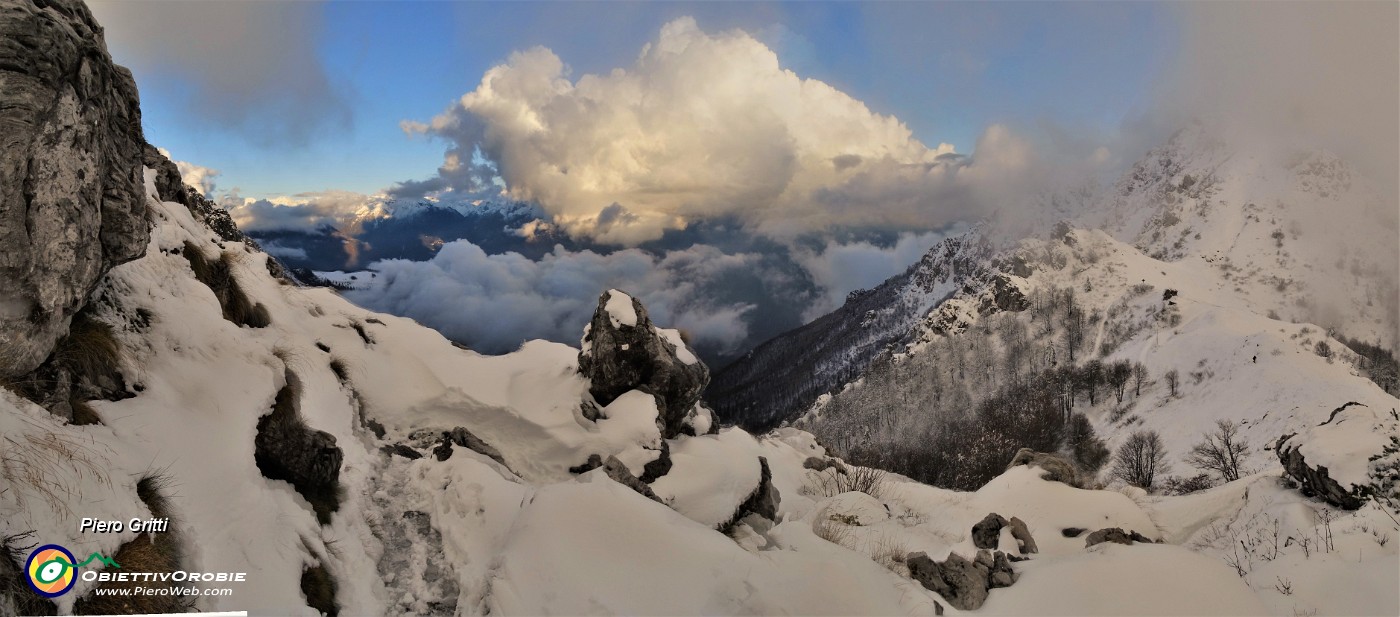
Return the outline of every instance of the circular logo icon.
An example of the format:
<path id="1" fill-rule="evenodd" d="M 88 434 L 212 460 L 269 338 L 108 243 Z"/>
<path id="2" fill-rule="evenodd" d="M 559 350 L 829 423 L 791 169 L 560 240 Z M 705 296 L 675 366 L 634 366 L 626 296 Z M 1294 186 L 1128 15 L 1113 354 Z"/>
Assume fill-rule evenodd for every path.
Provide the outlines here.
<path id="1" fill-rule="evenodd" d="M 62 546 L 50 544 L 38 547 L 30 554 L 25 569 L 30 586 L 40 595 L 49 598 L 60 596 L 71 589 L 75 581 L 75 559 L 71 552 Z"/>

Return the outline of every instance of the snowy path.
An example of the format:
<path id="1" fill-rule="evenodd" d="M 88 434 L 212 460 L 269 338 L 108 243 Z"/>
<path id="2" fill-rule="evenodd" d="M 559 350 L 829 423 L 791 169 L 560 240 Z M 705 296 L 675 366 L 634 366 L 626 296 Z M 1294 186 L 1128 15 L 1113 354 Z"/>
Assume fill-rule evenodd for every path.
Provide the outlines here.
<path id="1" fill-rule="evenodd" d="M 441 534 L 432 526 L 428 512 L 413 509 L 410 505 L 424 501 L 409 478 L 410 460 L 390 455 L 378 475 L 366 517 L 375 535 L 384 545 L 378 564 L 378 569 L 387 591 L 386 613 L 397 615 L 438 615 L 455 613 L 459 591 L 451 565 L 444 557 Z"/>

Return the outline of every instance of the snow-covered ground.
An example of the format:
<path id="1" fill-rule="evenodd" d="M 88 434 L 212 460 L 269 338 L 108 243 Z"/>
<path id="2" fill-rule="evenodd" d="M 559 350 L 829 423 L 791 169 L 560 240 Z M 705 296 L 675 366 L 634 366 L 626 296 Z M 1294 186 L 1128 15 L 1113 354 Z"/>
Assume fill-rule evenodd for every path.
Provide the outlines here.
<path id="1" fill-rule="evenodd" d="M 601 469 L 574 473 L 591 455 L 615 456 L 636 476 L 660 454 L 656 400 L 639 390 L 624 394 L 591 419 L 584 414 L 589 384 L 577 374 L 577 348 L 535 341 L 506 356 L 480 356 L 413 322 L 356 308 L 329 289 L 295 287 L 269 275 L 265 254 L 219 239 L 178 204 L 152 202 L 156 225 L 145 257 L 112 270 L 105 285 L 114 301 L 97 315 L 118 325 L 124 372 L 138 394 L 123 401 L 94 403 L 102 425 L 70 426 L 33 404 L 0 388 L 0 432 L 6 440 L 6 490 L 0 492 L 0 536 L 26 532 L 79 553 L 112 553 L 137 534 L 79 534 L 79 518 L 147 518 L 134 486 L 146 474 L 163 474 L 189 571 L 248 571 L 231 596 L 198 598 L 199 610 L 247 610 L 257 614 L 313 614 L 299 584 L 304 568 L 321 563 L 337 582 L 336 603 L 344 614 L 927 614 L 956 608 L 910 578 L 904 559 L 912 552 L 975 557 L 971 526 L 991 512 L 1024 520 L 1041 551 L 1014 565 L 1019 581 L 992 592 L 980 612 L 992 614 L 1396 614 L 1397 551 L 1400 528 L 1378 507 L 1339 513 L 1282 486 L 1266 455 L 1253 462 L 1263 472 L 1211 491 L 1184 497 L 1148 497 L 1136 490 L 1082 490 L 1046 480 L 1033 468 L 1015 467 L 974 493 L 949 492 L 890 476 L 856 493 L 833 487 L 834 470 L 814 471 L 806 463 L 828 456 L 809 434 L 789 428 L 758 437 L 733 428 L 668 441 L 674 467 L 652 485 L 660 503 L 615 482 Z M 1259 444 L 1324 420 L 1332 408 L 1353 399 L 1380 410 L 1397 404 L 1341 362 L 1327 363 L 1309 351 L 1318 329 L 1259 317 L 1202 272 L 1208 261 L 1160 262 L 1104 234 L 1076 231 L 1077 250 L 1098 255 L 1080 275 L 1094 281 L 1096 303 L 1118 302 L 1108 277 L 1179 289 L 1180 325 L 1141 333 L 1112 354 L 1208 375 L 1172 399 L 1153 387 L 1135 413 L 1178 451 L 1218 417 L 1248 421 L 1248 436 Z M 301 414 L 311 428 L 328 432 L 343 452 L 341 505 L 324 526 L 290 483 L 263 478 L 253 458 L 258 419 L 269 412 L 290 371 L 302 383 Z M 235 276 L 251 298 L 267 307 L 272 325 L 254 330 L 223 319 L 218 301 L 179 253 L 188 242 L 208 256 L 230 252 Z M 774 522 L 749 516 L 725 532 L 719 530 L 758 486 L 763 457 L 780 498 Z M 503 463 L 462 446 L 442 461 L 430 452 L 442 432 L 462 426 L 500 452 Z M 1121 527 L 1167 543 L 1093 546 L 1062 531 Z M 57 603 L 65 613 L 93 584 L 81 582 Z M 1283 537 L 1276 551 L 1255 541 L 1276 523 Z M 395 444 L 426 456 L 412 460 L 380 450 Z M 1241 572 L 1233 567 L 1241 541 L 1249 554 Z M 1099 417 L 1101 433 L 1120 439 L 1110 420 Z M 1012 551 L 1016 543 L 1003 531 L 1002 549 Z"/>

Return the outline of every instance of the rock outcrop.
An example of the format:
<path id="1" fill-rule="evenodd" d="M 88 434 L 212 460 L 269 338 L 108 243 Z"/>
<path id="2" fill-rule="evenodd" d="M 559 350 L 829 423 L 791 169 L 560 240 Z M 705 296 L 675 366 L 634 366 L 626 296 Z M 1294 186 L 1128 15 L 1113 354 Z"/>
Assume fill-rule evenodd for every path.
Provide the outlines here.
<path id="1" fill-rule="evenodd" d="M 1106 542 L 1128 545 L 1135 543 L 1145 543 L 1149 544 L 1157 542 L 1135 531 L 1125 531 L 1117 527 L 1101 529 L 1090 534 L 1086 539 L 1086 548 Z"/>
<path id="2" fill-rule="evenodd" d="M 299 413 L 302 383 L 289 371 L 286 375 L 287 384 L 277 393 L 272 410 L 258 420 L 254 444 L 254 460 L 263 476 L 270 479 L 287 481 L 312 504 L 324 524 L 339 506 L 338 479 L 344 456 L 333 435 L 307 426 Z"/>
<path id="3" fill-rule="evenodd" d="M 0 0 L 0 350 L 0 376 L 24 375 L 43 362 L 104 274 L 112 267 L 143 255 L 149 235 L 141 161 L 145 145 L 136 85 L 129 71 L 112 63 L 100 27 L 84 4 L 75 0 Z"/>
<path id="4" fill-rule="evenodd" d="M 1046 472 L 1042 476 L 1045 480 L 1056 481 L 1076 487 L 1080 486 L 1076 470 L 1072 463 L 1063 457 L 1055 454 L 1036 452 L 1027 448 L 1020 448 L 1006 468 L 1009 469 L 1021 465 L 1039 467 Z"/>
<path id="5" fill-rule="evenodd" d="M 1001 531 L 1004 527 L 1009 529 L 1013 538 L 1017 543 L 1019 552 L 1023 555 L 1038 553 L 1038 547 L 1030 533 L 1026 523 L 1018 518 L 1014 517 L 1009 520 L 995 513 L 990 513 L 972 527 L 971 536 L 973 543 L 977 548 L 994 550 L 999 547 Z"/>
<path id="6" fill-rule="evenodd" d="M 1038 553 L 1038 547 L 1025 522 L 1016 517 L 1012 517 L 1007 525 L 1011 530 L 1012 537 L 1016 540 L 1020 552 L 1024 555 Z"/>
<path id="7" fill-rule="evenodd" d="M 593 453 L 584 464 L 570 468 L 571 473 L 582 474 L 601 468 L 606 476 L 622 485 L 626 486 L 641 495 L 659 503 L 664 503 L 662 499 L 645 483 L 634 475 L 623 463 L 614 456 L 610 456 L 604 459 L 599 455 Z"/>
<path id="8" fill-rule="evenodd" d="M 778 489 L 772 484 L 772 474 L 767 459 L 763 457 L 758 457 L 760 468 L 760 479 L 757 486 L 744 502 L 739 505 L 731 519 L 719 526 L 720 530 L 726 532 L 739 523 L 742 519 L 751 514 L 776 522 L 781 498 Z"/>
<path id="9" fill-rule="evenodd" d="M 464 427 L 457 427 L 452 430 L 443 432 L 441 442 L 433 450 L 435 457 L 440 461 L 446 460 L 451 457 L 453 445 L 463 447 L 492 459 L 502 465 L 506 464 L 499 450 L 491 446 Z"/>
<path id="10" fill-rule="evenodd" d="M 658 424 L 664 438 L 673 438 L 682 433 L 687 420 L 709 381 L 709 370 L 674 330 L 664 330 L 653 325 L 640 301 L 618 290 L 609 290 L 600 297 L 596 311 L 584 335 L 579 356 L 579 372 L 590 380 L 590 392 L 599 404 L 607 405 L 626 392 L 636 389 L 650 393 L 655 397 L 659 411 Z"/>
<path id="11" fill-rule="evenodd" d="M 984 604 L 991 589 L 1011 586 L 1017 577 L 1006 555 L 998 551 L 979 550 L 974 560 L 969 560 L 956 553 L 950 553 L 944 562 L 935 562 L 923 552 L 911 553 L 905 562 L 913 579 L 929 590 L 939 594 L 954 607 L 963 610 L 976 610 Z"/>
<path id="12" fill-rule="evenodd" d="M 1334 506 L 1349 510 L 1355 510 L 1364 505 L 1364 500 L 1345 488 L 1330 476 L 1328 468 L 1324 465 L 1309 465 L 1300 450 L 1301 443 L 1289 441 L 1296 436 L 1291 434 L 1280 438 L 1276 444 L 1275 451 L 1287 475 L 1295 480 L 1304 495 L 1317 497 Z"/>
<path id="13" fill-rule="evenodd" d="M 972 527 L 971 535 L 974 546 L 980 549 L 998 549 L 1001 529 L 1009 523 L 1006 519 L 994 513 L 990 513 Z"/>

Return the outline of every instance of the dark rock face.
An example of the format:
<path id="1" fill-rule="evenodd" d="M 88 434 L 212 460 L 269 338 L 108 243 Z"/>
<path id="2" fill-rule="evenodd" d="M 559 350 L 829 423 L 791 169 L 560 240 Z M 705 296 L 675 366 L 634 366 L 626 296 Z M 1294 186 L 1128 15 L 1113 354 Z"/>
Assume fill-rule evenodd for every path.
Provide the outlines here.
<path id="1" fill-rule="evenodd" d="M 1031 305 L 1024 293 L 1008 274 L 998 273 L 993 277 L 987 290 L 979 306 L 979 313 L 986 315 L 998 312 L 1017 312 L 1026 310 Z"/>
<path id="2" fill-rule="evenodd" d="M 1322 465 L 1314 467 L 1308 464 L 1300 450 L 1301 443 L 1294 439 L 1295 435 L 1290 434 L 1280 438 L 1276 444 L 1275 451 L 1287 474 L 1299 483 L 1301 492 L 1305 495 L 1315 496 L 1334 506 L 1349 510 L 1355 510 L 1364 505 L 1364 500 L 1343 487 L 1335 480 L 1330 477 L 1327 467 Z"/>
<path id="3" fill-rule="evenodd" d="M 972 527 L 972 539 L 975 546 L 980 549 L 998 549 L 1001 529 L 1009 523 L 1006 519 L 994 513 L 990 513 Z"/>
<path id="4" fill-rule="evenodd" d="M 744 502 L 739 505 L 730 520 L 720 525 L 719 529 L 723 532 L 727 532 L 736 525 L 743 518 L 751 514 L 776 522 L 781 498 L 778 490 L 772 483 L 772 477 L 771 470 L 765 457 L 758 457 L 760 468 L 760 479 L 757 486 Z"/>
<path id="5" fill-rule="evenodd" d="M 396 455 L 411 460 L 422 458 L 422 454 L 410 447 L 404 444 L 385 445 L 380 450 L 387 455 Z"/>
<path id="6" fill-rule="evenodd" d="M 1014 456 L 1007 468 L 1008 470 L 1018 465 L 1037 466 L 1046 472 L 1042 477 L 1047 480 L 1060 482 L 1076 487 L 1080 486 L 1075 468 L 1072 463 L 1060 455 L 1036 452 L 1026 448 L 1022 448 Z"/>
<path id="7" fill-rule="evenodd" d="M 709 370 L 678 336 L 674 342 L 653 325 L 641 303 L 622 292 L 611 290 L 600 296 L 597 308 L 583 339 L 579 360 L 579 372 L 591 381 L 590 392 L 598 403 L 606 406 L 626 392 L 636 389 L 651 393 L 656 399 L 659 412 L 658 425 L 664 438 L 673 438 L 681 434 L 687 418 L 709 381 Z"/>
<path id="8" fill-rule="evenodd" d="M 0 376 L 23 375 L 41 364 L 103 275 L 112 267 L 143 255 L 148 234 L 141 163 L 144 143 L 136 85 L 129 71 L 112 63 L 99 26 L 86 6 L 74 0 L 0 0 L 0 350 Z"/>
<path id="9" fill-rule="evenodd" d="M 1126 532 L 1120 528 L 1105 528 L 1091 533 L 1086 539 L 1086 548 L 1105 542 L 1111 542 L 1126 545 L 1130 545 L 1134 543 L 1154 543 L 1154 541 L 1135 531 Z"/>
<path id="10" fill-rule="evenodd" d="M 662 440 L 660 451 L 658 458 L 646 464 L 643 469 L 642 482 L 649 484 L 669 473 L 673 465 L 670 454 L 670 448 L 667 440 Z"/>
<path id="11" fill-rule="evenodd" d="M 923 552 L 912 553 L 905 559 L 911 577 L 929 590 L 939 594 L 954 607 L 963 610 L 977 610 L 987 600 L 989 589 L 1012 586 L 1017 577 L 1005 553 L 979 550 L 974 560 L 970 561 L 955 553 L 951 553 L 943 563 L 935 562 Z"/>
<path id="12" fill-rule="evenodd" d="M 300 386 L 295 376 L 288 374 L 288 384 L 278 392 L 272 411 L 259 419 L 255 439 L 255 460 L 264 477 L 288 481 L 304 496 L 332 493 L 338 482 L 338 477 L 344 455 L 336 443 L 335 437 L 326 432 L 312 429 L 305 424 L 298 413 Z"/>

